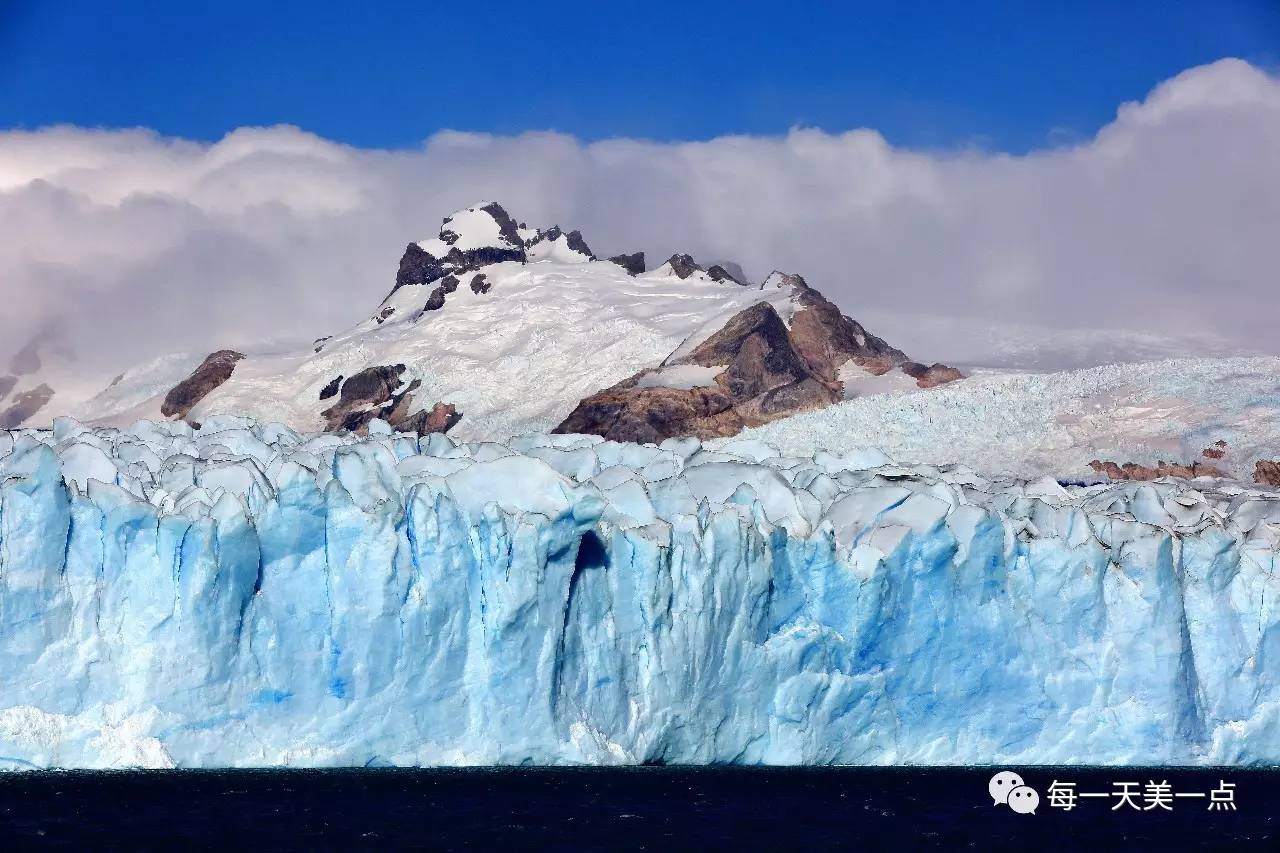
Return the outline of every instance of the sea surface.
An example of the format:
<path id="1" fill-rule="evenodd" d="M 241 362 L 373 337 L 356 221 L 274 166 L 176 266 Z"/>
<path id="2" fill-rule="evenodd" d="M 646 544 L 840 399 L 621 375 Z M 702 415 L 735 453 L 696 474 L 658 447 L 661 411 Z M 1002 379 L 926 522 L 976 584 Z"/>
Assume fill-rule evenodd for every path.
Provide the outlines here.
<path id="1" fill-rule="evenodd" d="M 646 767 L 626 769 L 513 768 L 452 770 L 339 770 L 28 772 L 0 774 L 0 851 L 50 847 L 81 850 L 224 849 L 251 851 L 284 849 L 589 850 L 824 850 L 853 849 L 1094 850 L 1280 849 L 1280 770 L 1150 768 L 833 768 L 811 769 Z M 1033 814 L 994 804 L 987 787 L 994 772 L 1006 769 L 1016 772 L 1041 800 Z M 1058 781 L 1058 806 L 1049 803 L 1049 788 Z M 1073 809 L 1064 808 L 1068 789 L 1077 794 Z"/>

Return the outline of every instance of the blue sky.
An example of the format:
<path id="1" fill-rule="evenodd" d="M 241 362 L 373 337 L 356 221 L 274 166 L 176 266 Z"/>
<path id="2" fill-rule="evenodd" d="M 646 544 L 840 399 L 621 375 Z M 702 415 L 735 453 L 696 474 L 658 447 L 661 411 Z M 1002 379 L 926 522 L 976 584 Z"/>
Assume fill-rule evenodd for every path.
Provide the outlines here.
<path id="1" fill-rule="evenodd" d="M 170 135 L 212 140 L 239 126 L 290 123 L 333 139 L 368 147 L 410 148 L 442 128 L 505 133 L 554 128 L 590 140 L 618 136 L 668 140 L 706 139 L 726 134 L 777 134 L 798 125 L 835 131 L 872 126 L 897 145 L 924 148 L 970 146 L 1017 152 L 1089 136 L 1113 116 L 1118 103 L 1143 97 L 1152 86 L 1186 68 L 1233 55 L 1272 69 L 1280 58 L 1280 4 L 1274 0 L 1086 0 L 1025 2 L 686 3 L 651 0 L 640 3 L 371 3 L 358 13 L 352 4 L 222 1 L 202 4 L 125 0 L 0 0 L 0 127 L 13 129 L 64 123 L 93 127 L 149 127 Z"/>

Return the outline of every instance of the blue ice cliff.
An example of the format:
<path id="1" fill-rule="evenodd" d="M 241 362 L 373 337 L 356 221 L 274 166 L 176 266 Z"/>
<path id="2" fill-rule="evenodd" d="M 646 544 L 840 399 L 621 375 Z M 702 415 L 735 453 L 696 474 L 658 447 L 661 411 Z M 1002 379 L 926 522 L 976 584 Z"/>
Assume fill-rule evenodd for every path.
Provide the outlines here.
<path id="1" fill-rule="evenodd" d="M 527 436 L 504 445 L 395 434 L 376 421 L 369 436 L 301 434 L 223 416 L 197 430 L 180 423 L 91 430 L 63 419 L 50 431 L 0 432 L 0 767 L 39 767 L 711 762 L 802 764 L 999 762 L 1266 763 L 1280 762 L 1280 499 L 1259 489 L 1166 482 L 1085 487 L 985 478 L 963 468 L 897 467 L 875 450 L 784 459 L 759 442 L 738 440 L 713 451 L 690 439 L 643 447 L 578 436 Z"/>

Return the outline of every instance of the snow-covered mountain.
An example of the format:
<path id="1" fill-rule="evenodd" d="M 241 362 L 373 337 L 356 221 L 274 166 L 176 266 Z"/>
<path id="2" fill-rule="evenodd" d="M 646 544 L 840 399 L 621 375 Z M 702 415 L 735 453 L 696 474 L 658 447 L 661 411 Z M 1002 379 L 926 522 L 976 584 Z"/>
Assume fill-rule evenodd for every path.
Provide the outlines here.
<path id="1" fill-rule="evenodd" d="M 736 265 L 720 263 L 704 267 L 680 253 L 647 272 L 642 253 L 597 260 L 579 231 L 527 229 L 496 203 L 483 203 L 446 216 L 436 237 L 407 246 L 388 297 L 364 320 L 301 351 L 268 354 L 225 350 L 203 357 L 175 357 L 129 371 L 108 389 L 69 411 L 55 404 L 44 410 L 43 419 L 66 412 L 88 423 L 125 425 L 141 418 L 201 420 L 226 413 L 276 421 L 299 430 L 360 429 L 375 416 L 414 432 L 450 427 L 455 435 L 472 440 L 498 440 L 560 426 L 581 401 L 632 378 L 631 414 L 643 420 L 659 404 L 682 396 L 712 398 L 716 424 L 671 419 L 643 430 L 625 428 L 600 417 L 578 423 L 578 430 L 651 441 L 679 434 L 719 435 L 840 400 L 846 385 L 863 390 L 932 386 L 960 375 L 941 365 L 921 366 L 853 322 L 800 277 L 776 273 L 761 284 L 748 285 Z M 752 327 L 723 332 L 744 310 L 756 312 Z M 699 345 L 719 334 L 714 353 L 696 351 Z"/>
<path id="2" fill-rule="evenodd" d="M 1010 330 L 1001 369 L 965 368 L 972 378 L 934 387 L 961 374 L 943 365 L 924 366 L 847 316 L 801 276 L 775 272 L 756 285 L 729 260 L 703 266 L 681 253 L 648 271 L 643 252 L 597 260 L 581 232 L 527 228 L 491 202 L 446 217 L 435 237 L 407 246 L 387 298 L 350 328 L 293 351 L 267 348 L 170 355 L 126 371 L 105 389 L 86 394 L 81 368 L 56 336 L 37 339 L 14 360 L 12 377 L 0 375 L 0 426 L 46 426 L 63 413 L 93 425 L 126 426 L 140 419 L 201 421 L 221 415 L 248 416 L 304 432 L 364 428 L 376 416 L 402 431 L 447 431 L 463 441 L 502 441 L 534 432 L 591 433 L 618 440 L 654 442 L 682 434 L 720 440 L 744 430 L 801 453 L 871 443 L 899 459 L 937 463 L 962 462 L 986 471 L 1090 481 L 1134 463 L 1146 472 L 1183 471 L 1246 480 L 1280 456 L 1280 400 L 1274 392 L 1280 363 L 1271 358 L 1168 359 L 1198 344 L 1131 334 L 1112 341 L 1103 330 L 1053 337 L 1031 329 Z M 1039 363 L 1035 343 L 1088 364 L 1090 353 L 1160 355 L 1164 360 L 1050 373 L 1014 370 L 1009 359 Z M 935 339 L 957 340 L 956 320 L 872 315 L 914 350 L 940 355 Z M 963 357 L 996 352 L 1000 331 L 975 328 Z"/>

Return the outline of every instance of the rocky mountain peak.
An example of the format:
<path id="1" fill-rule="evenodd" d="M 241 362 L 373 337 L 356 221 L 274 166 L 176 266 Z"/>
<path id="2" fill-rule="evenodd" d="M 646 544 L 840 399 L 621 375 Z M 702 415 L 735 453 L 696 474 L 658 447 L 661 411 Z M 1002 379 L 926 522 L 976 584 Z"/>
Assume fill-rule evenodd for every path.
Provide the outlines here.
<path id="1" fill-rule="evenodd" d="M 437 238 L 408 244 L 401 259 L 392 293 L 407 285 L 429 284 L 448 275 L 475 271 L 486 265 L 508 261 L 526 262 L 526 246 L 516 223 L 500 204 L 487 202 L 457 211 L 444 219 Z"/>
<path id="2" fill-rule="evenodd" d="M 536 235 L 526 240 L 527 259 L 531 261 L 549 257 L 553 257 L 562 260 L 595 260 L 595 256 L 587 244 L 580 231 L 574 230 L 565 233 L 558 224 L 544 231 L 539 230 Z"/>
<path id="3" fill-rule="evenodd" d="M 745 276 L 742 272 L 741 268 L 734 264 L 714 264 L 705 271 L 709 278 L 721 283 L 730 283 L 742 286 L 746 286 Z M 737 271 L 736 275 L 729 267 L 734 267 Z"/>
<path id="4" fill-rule="evenodd" d="M 633 276 L 646 272 L 645 257 L 644 251 L 632 253 L 616 255 L 607 259 L 620 266 Z"/>
<path id="5" fill-rule="evenodd" d="M 446 245 L 464 250 L 472 250 L 478 248 L 518 249 L 524 246 L 516 223 L 502 206 L 495 202 L 486 202 L 454 212 L 444 219 L 437 239 Z M 418 244 L 424 250 L 431 251 L 433 241 L 424 241 Z"/>
<path id="6" fill-rule="evenodd" d="M 682 279 L 686 279 L 698 272 L 705 272 L 704 268 L 695 261 L 690 255 L 683 253 L 678 253 L 673 255 L 666 261 L 666 265 L 670 267 L 673 273 Z"/>
<path id="7" fill-rule="evenodd" d="M 729 260 L 720 260 L 708 267 L 707 272 L 710 277 L 719 282 L 729 282 L 744 286 L 748 286 L 748 277 L 740 264 Z"/>
<path id="8" fill-rule="evenodd" d="M 770 289 L 793 288 L 808 290 L 809 286 L 803 277 L 797 274 L 787 273 L 774 269 L 761 285 L 762 290 Z"/>

